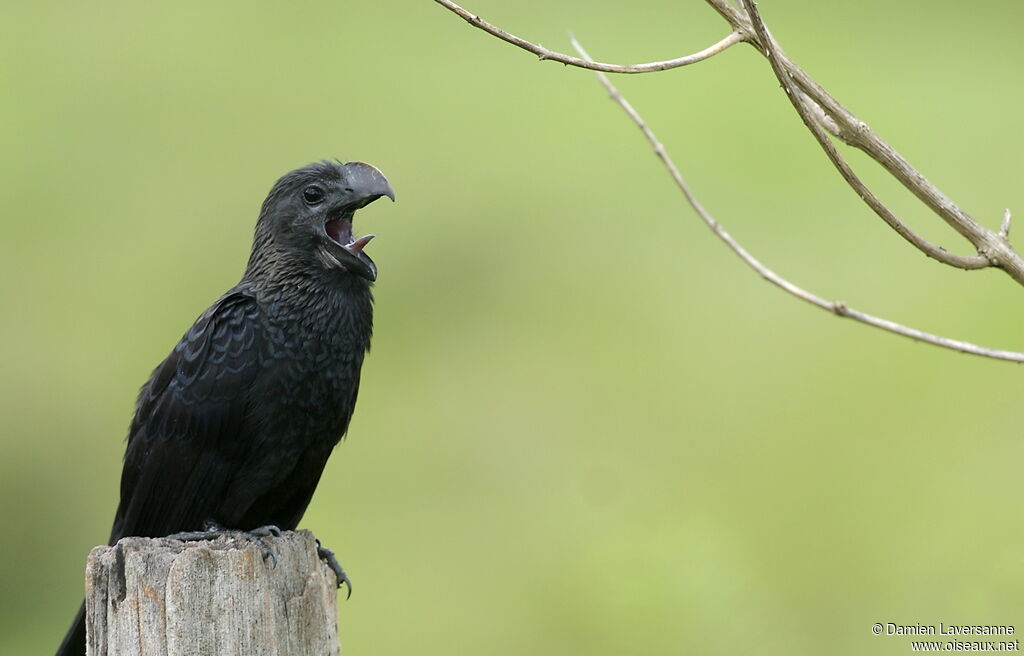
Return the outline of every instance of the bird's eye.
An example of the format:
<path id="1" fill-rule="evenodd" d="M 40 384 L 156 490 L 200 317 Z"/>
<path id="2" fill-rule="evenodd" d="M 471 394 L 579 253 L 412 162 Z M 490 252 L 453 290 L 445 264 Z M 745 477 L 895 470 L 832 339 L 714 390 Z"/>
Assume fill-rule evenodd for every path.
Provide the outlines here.
<path id="1" fill-rule="evenodd" d="M 315 205 L 321 202 L 324 198 L 324 193 L 322 189 L 316 186 L 309 186 L 303 190 L 303 197 L 305 202 L 311 205 Z"/>

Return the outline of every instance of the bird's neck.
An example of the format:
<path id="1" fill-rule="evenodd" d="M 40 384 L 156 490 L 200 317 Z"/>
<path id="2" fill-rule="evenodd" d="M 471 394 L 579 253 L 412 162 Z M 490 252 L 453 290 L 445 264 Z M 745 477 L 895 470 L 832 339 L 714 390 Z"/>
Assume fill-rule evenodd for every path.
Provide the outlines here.
<path id="1" fill-rule="evenodd" d="M 276 307 L 289 314 L 326 313 L 331 314 L 338 310 L 360 314 L 372 312 L 372 297 L 370 284 L 362 278 L 342 270 L 324 268 L 317 262 L 295 258 L 277 258 L 267 262 L 251 262 L 240 284 L 256 296 L 262 305 Z"/>
<path id="2" fill-rule="evenodd" d="M 289 248 L 282 248 L 269 233 L 260 231 L 263 226 L 259 224 L 251 257 L 240 284 L 256 296 L 267 310 L 293 315 L 318 316 L 340 314 L 356 318 L 356 323 L 362 323 L 361 317 L 372 317 L 372 298 L 369 281 L 340 269 L 329 267 L 307 250 L 299 251 Z"/>

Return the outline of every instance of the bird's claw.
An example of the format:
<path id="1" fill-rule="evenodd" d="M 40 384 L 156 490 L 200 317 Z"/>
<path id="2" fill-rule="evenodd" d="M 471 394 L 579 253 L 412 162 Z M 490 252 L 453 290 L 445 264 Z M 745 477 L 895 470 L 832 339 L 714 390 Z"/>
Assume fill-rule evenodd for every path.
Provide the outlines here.
<path id="1" fill-rule="evenodd" d="M 250 541 L 255 544 L 261 549 L 264 562 L 269 558 L 271 561 L 271 566 L 276 568 L 277 562 L 276 556 L 271 547 L 261 538 L 263 537 L 251 532 L 244 532 L 243 535 Z"/>
<path id="2" fill-rule="evenodd" d="M 282 531 L 277 525 L 264 525 L 266 526 L 259 527 L 249 532 L 251 535 L 263 537 L 279 537 L 282 535 Z"/>
<path id="3" fill-rule="evenodd" d="M 333 551 L 323 546 L 318 539 L 317 544 L 317 552 L 320 559 L 324 561 L 327 565 L 336 575 L 338 589 L 344 585 L 347 589 L 346 599 L 350 598 L 352 593 L 352 585 L 351 581 L 338 561 Z"/>
<path id="4" fill-rule="evenodd" d="M 266 525 L 246 532 L 246 536 L 260 547 L 263 552 L 263 560 L 270 558 L 274 568 L 277 563 L 276 556 L 271 548 L 262 538 L 267 537 L 280 537 L 282 533 L 281 529 L 275 525 Z"/>
<path id="5" fill-rule="evenodd" d="M 222 537 L 240 537 L 258 546 L 262 553 L 264 562 L 269 558 L 273 567 L 276 567 L 277 560 L 272 548 L 264 541 L 264 537 L 280 537 L 282 531 L 275 525 L 262 526 L 251 531 L 244 531 L 227 529 L 213 521 L 208 520 L 203 523 L 204 531 L 185 531 L 166 536 L 166 538 L 183 541 L 195 541 L 212 540 Z"/>
<path id="6" fill-rule="evenodd" d="M 211 540 L 228 533 L 233 533 L 212 520 L 207 520 L 203 522 L 203 529 L 198 531 L 185 531 L 167 535 L 166 538 L 182 541 L 192 541 Z"/>

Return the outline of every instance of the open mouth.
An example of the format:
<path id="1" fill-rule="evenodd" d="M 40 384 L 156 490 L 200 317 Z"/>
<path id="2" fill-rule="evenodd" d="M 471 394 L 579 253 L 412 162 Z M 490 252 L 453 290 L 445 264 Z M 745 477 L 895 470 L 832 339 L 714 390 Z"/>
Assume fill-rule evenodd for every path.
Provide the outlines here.
<path id="1" fill-rule="evenodd" d="M 324 224 L 324 234 L 329 243 L 328 256 L 342 268 L 371 282 L 376 279 L 377 269 L 371 258 L 364 252 L 364 248 L 375 235 L 369 234 L 358 238 L 353 234 L 352 227 L 353 216 L 356 211 L 385 196 L 394 201 L 395 196 L 390 184 L 381 172 L 371 165 L 361 162 L 351 162 L 341 166 L 340 173 L 344 188 L 340 190 L 338 202 L 327 214 L 327 219 Z"/>
<path id="2" fill-rule="evenodd" d="M 351 214 L 330 220 L 325 223 L 325 232 L 329 239 L 340 247 L 348 257 L 341 254 L 341 263 L 350 271 L 372 282 L 376 277 L 376 268 L 374 262 L 363 250 L 368 243 L 374 238 L 375 234 L 368 234 L 357 238 L 352 231 L 352 217 Z"/>
<path id="3" fill-rule="evenodd" d="M 325 225 L 325 230 L 327 234 L 332 240 L 351 254 L 356 256 L 360 255 L 368 242 L 373 239 L 376 235 L 372 234 L 368 234 L 357 239 L 352 232 L 352 223 L 350 218 L 340 218 L 327 221 Z"/>

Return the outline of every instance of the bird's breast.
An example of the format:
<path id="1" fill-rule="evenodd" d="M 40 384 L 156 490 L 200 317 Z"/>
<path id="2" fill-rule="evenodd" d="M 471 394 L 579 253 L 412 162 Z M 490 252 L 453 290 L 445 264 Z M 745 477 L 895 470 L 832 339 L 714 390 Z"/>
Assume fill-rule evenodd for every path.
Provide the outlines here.
<path id="1" fill-rule="evenodd" d="M 265 338 L 262 356 L 266 389 L 264 398 L 273 399 L 266 421 L 277 425 L 281 417 L 287 417 L 288 425 L 277 430 L 327 436 L 335 440 L 344 432 L 353 411 L 363 359 L 369 345 L 372 328 L 372 310 L 370 304 L 344 299 L 325 297 L 318 303 L 308 303 L 301 306 L 278 306 L 265 313 Z"/>

